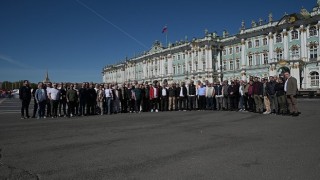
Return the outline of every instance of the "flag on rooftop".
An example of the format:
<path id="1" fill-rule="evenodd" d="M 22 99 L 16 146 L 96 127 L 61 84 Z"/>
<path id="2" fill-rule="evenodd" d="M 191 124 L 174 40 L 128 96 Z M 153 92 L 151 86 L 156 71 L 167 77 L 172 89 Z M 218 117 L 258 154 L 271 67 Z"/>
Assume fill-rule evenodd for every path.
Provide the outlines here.
<path id="1" fill-rule="evenodd" d="M 164 26 L 162 30 L 162 34 L 163 33 L 167 32 L 167 26 Z"/>

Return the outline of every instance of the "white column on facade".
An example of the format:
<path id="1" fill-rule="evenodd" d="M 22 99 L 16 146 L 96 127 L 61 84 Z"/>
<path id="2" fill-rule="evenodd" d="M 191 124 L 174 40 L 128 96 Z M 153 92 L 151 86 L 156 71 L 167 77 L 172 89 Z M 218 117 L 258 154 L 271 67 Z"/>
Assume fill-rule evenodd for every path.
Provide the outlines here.
<path id="1" fill-rule="evenodd" d="M 159 56 L 158 63 L 158 75 L 161 76 L 162 74 L 162 60 Z"/>
<path id="2" fill-rule="evenodd" d="M 186 51 L 184 52 L 185 54 L 185 67 L 184 72 L 187 72 L 188 70 L 188 61 L 189 55 L 187 54 L 190 54 Z"/>
<path id="3" fill-rule="evenodd" d="M 212 71 L 213 67 L 212 61 L 213 63 L 212 56 L 212 49 L 210 48 L 209 47 L 207 51 L 208 55 L 207 58 L 208 56 L 207 67 L 208 71 Z"/>
<path id="4" fill-rule="evenodd" d="M 219 60 L 221 59 L 221 55 L 220 51 L 222 51 L 222 48 L 219 52 L 218 50 L 217 56 L 217 60 L 218 64 L 217 63 L 218 67 L 217 69 L 219 70 L 217 70 L 219 74 L 221 71 L 222 73 L 221 68 L 223 68 L 221 63 L 223 63 Z"/>
<path id="5" fill-rule="evenodd" d="M 161 74 L 161 57 L 158 57 L 157 60 L 157 76 L 160 76 Z"/>
<path id="6" fill-rule="evenodd" d="M 244 39 L 242 39 L 241 42 L 241 61 L 242 69 L 245 69 L 247 63 L 246 62 L 246 57 L 245 52 L 246 54 L 246 48 L 245 44 L 246 44 Z M 220 65 L 219 66 L 220 68 Z"/>
<path id="7" fill-rule="evenodd" d="M 268 37 L 269 41 L 268 43 L 269 47 L 269 51 L 268 58 L 269 58 L 268 62 L 273 62 L 274 56 L 274 38 L 272 32 L 270 32 Z"/>
<path id="8" fill-rule="evenodd" d="M 319 41 L 318 41 L 320 44 L 320 20 L 319 20 L 317 25 L 318 33 Z M 317 60 L 319 60 L 320 56 L 319 57 L 320 53 L 320 49 L 318 44 L 317 52 L 317 56 L 318 54 Z"/>
<path id="9" fill-rule="evenodd" d="M 147 75 L 147 63 L 145 59 L 143 62 L 143 79 L 146 79 Z"/>
<path id="10" fill-rule="evenodd" d="M 202 53 L 201 49 L 198 50 L 198 55 L 197 59 L 198 63 L 198 69 L 199 71 L 203 70 L 203 63 L 202 59 L 203 51 Z"/>
<path id="11" fill-rule="evenodd" d="M 163 77 L 165 73 L 164 72 L 165 68 L 164 67 L 165 58 L 163 57 L 162 56 L 161 63 L 161 74 Z"/>
<path id="12" fill-rule="evenodd" d="M 152 62 L 152 72 L 153 72 L 152 76 L 156 76 L 155 71 L 155 59 L 153 59 Z"/>
<path id="13" fill-rule="evenodd" d="M 302 24 L 300 27 L 300 37 L 301 45 L 300 43 L 301 56 L 302 60 L 306 61 L 307 59 L 307 33 L 304 27 L 303 26 Z"/>
<path id="14" fill-rule="evenodd" d="M 173 68 L 172 55 L 170 54 L 169 53 L 167 57 L 168 59 L 168 75 L 173 75 L 173 71 L 172 73 Z"/>
<path id="15" fill-rule="evenodd" d="M 125 81 L 125 72 L 123 68 L 121 68 L 121 83 L 124 83 Z"/>
<path id="16" fill-rule="evenodd" d="M 289 59 L 289 42 L 288 33 L 286 29 L 283 29 L 283 37 L 284 35 L 283 40 L 283 44 L 284 46 L 283 57 L 286 61 L 287 60 Z"/>
<path id="17" fill-rule="evenodd" d="M 195 55 L 194 50 L 192 50 L 191 55 L 192 71 L 192 73 L 195 69 L 194 62 L 194 53 Z"/>
<path id="18" fill-rule="evenodd" d="M 209 49 L 208 46 L 205 46 L 205 50 L 204 48 L 205 54 L 205 62 L 206 66 L 205 69 L 202 70 L 207 71 L 209 68 L 209 63 L 208 65 L 209 61 L 209 52 L 208 54 Z"/>

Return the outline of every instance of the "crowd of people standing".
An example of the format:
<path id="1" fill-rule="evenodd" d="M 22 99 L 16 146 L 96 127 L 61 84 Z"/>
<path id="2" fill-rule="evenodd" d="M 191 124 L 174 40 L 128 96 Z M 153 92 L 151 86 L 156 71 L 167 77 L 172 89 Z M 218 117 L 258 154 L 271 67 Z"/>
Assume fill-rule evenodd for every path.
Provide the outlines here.
<path id="1" fill-rule="evenodd" d="M 85 82 L 80 85 L 71 83 L 50 83 L 45 84 L 39 81 L 37 89 L 31 89 L 29 86 L 29 81 L 25 80 L 23 85 L 20 89 L 19 93 L 22 104 L 21 111 L 21 119 L 30 118 L 28 110 L 31 99 L 34 98 L 34 105 L 32 118 L 40 118 L 53 117 L 51 118 L 97 115 L 108 115 L 122 113 L 135 113 L 148 112 L 171 111 L 191 111 L 195 110 L 202 111 L 206 110 L 217 111 L 228 111 L 251 112 L 266 114 L 288 115 L 297 116 L 300 114 L 297 107 L 296 92 L 297 94 L 297 82 L 296 78 L 292 77 L 289 72 L 285 72 L 284 77 L 280 76 L 271 76 L 267 78 L 250 77 L 249 81 L 237 80 L 229 82 L 227 81 L 211 83 L 208 81 L 202 82 L 197 80 L 196 84 L 192 80 L 188 83 L 183 82 L 180 84 L 163 82 L 160 86 L 160 82 L 144 83 L 125 83 L 120 85 L 111 83 L 97 84 Z"/>

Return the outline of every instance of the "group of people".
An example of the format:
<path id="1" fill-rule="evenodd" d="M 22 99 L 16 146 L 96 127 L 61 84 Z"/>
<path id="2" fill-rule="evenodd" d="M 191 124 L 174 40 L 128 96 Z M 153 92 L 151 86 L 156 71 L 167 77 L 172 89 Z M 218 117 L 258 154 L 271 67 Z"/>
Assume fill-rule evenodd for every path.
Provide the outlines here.
<path id="1" fill-rule="evenodd" d="M 292 77 L 289 72 L 285 72 L 283 77 L 273 76 L 266 78 L 250 77 L 249 81 L 240 80 L 211 83 L 207 81 L 203 82 L 199 81 L 195 84 L 192 80 L 187 84 L 183 82 L 180 84 L 163 82 L 162 85 L 156 81 L 152 83 L 125 83 L 121 85 L 109 83 L 97 84 L 84 82 L 80 85 L 71 83 L 38 83 L 37 89 L 31 89 L 28 80 L 24 81 L 24 85 L 20 88 L 19 95 L 22 103 L 21 112 L 21 119 L 30 118 L 28 110 L 30 102 L 33 96 L 34 102 L 33 118 L 86 116 L 91 115 L 108 115 L 120 113 L 135 113 L 148 112 L 171 111 L 189 111 L 196 110 L 201 111 L 208 110 L 229 111 L 252 112 L 264 114 L 271 114 L 299 116 L 300 112 L 298 111 L 296 98 L 297 88 L 297 82 L 296 78 Z"/>

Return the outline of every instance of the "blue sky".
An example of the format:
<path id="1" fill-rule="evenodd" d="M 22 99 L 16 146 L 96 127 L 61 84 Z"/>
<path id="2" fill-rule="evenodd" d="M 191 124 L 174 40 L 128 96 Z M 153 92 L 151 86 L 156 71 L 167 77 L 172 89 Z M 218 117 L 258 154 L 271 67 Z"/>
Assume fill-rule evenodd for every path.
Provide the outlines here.
<path id="1" fill-rule="evenodd" d="M 169 0 L 154 1 L 140 0 L 130 1 L 126 0 L 112 0 L 108 1 L 102 0 L 0 0 L 0 81 L 15 81 L 25 79 L 35 82 L 42 81 L 48 68 L 50 80 L 57 82 L 65 81 L 70 82 L 80 82 L 85 81 L 102 82 L 101 70 L 104 66 L 124 60 L 126 56 L 130 57 L 149 50 L 156 39 L 165 44 L 165 35 L 160 32 L 166 24 L 168 28 L 168 41 L 174 42 L 183 39 L 187 36 L 189 40 L 195 37 L 200 38 L 204 36 L 204 28 L 211 32 L 217 31 L 220 36 L 225 28 L 231 34 L 237 34 L 243 19 L 249 28 L 252 20 L 256 21 L 260 18 L 267 20 L 271 11 L 275 20 L 279 19 L 286 13 L 300 12 L 301 6 L 310 11 L 316 4 L 316 0 L 259 0 L 255 1 L 223 0 L 179 0 L 175 1 Z"/>

